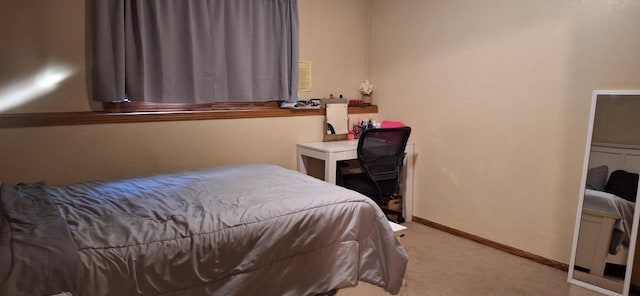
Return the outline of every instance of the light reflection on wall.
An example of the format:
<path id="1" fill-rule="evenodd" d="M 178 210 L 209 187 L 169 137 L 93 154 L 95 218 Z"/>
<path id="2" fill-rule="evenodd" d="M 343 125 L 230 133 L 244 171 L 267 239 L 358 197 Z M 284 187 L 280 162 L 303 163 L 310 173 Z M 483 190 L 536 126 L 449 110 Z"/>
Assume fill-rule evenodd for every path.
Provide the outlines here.
<path id="1" fill-rule="evenodd" d="M 74 72 L 70 67 L 62 65 L 56 65 L 47 67 L 35 74 L 23 80 L 15 82 L 3 87 L 0 87 L 0 112 L 3 112 L 21 105 L 38 98 L 56 89 L 60 83 L 72 75 Z"/>

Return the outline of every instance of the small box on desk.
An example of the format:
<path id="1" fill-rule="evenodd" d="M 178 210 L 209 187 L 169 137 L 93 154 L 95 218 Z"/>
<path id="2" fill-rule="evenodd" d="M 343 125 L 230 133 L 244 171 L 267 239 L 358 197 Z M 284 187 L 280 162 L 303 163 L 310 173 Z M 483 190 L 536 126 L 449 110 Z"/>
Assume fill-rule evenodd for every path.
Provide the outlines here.
<path id="1" fill-rule="evenodd" d="M 387 209 L 395 211 L 402 211 L 402 200 L 399 198 L 395 199 L 392 199 L 387 202 L 386 207 Z"/>

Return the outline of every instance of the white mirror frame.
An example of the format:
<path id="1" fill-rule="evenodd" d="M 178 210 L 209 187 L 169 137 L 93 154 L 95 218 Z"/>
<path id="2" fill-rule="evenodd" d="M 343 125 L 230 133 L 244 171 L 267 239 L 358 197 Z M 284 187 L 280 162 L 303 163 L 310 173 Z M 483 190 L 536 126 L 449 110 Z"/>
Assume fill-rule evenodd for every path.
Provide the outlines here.
<path id="1" fill-rule="evenodd" d="M 612 291 L 603 288 L 589 283 L 578 280 L 574 278 L 574 271 L 579 231 L 582 214 L 584 196 L 586 183 L 586 179 L 590 156 L 594 123 L 596 104 L 598 96 L 611 95 L 629 95 L 640 96 L 640 90 L 594 90 L 592 97 L 589 124 L 589 128 L 585 147 L 585 151 L 580 189 L 579 200 L 576 215 L 573 240 L 570 263 L 568 273 L 568 282 L 606 295 L 629 295 L 631 276 L 632 274 L 638 228 L 638 223 L 640 215 L 640 207 L 638 201 L 635 206 L 630 241 L 623 290 L 622 294 Z"/>

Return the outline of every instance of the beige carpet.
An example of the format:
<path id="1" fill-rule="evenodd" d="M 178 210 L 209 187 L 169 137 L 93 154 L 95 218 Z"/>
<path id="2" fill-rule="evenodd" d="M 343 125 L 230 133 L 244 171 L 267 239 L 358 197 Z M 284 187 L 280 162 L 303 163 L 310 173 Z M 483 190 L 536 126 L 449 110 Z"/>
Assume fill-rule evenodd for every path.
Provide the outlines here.
<path id="1" fill-rule="evenodd" d="M 400 295 L 406 296 L 429 295 L 574 295 L 600 295 L 596 293 L 567 283 L 567 273 L 563 271 L 516 256 L 413 222 L 407 222 L 403 224 L 408 227 L 406 235 L 401 240 L 410 256 L 406 276 L 407 286 L 402 289 Z"/>

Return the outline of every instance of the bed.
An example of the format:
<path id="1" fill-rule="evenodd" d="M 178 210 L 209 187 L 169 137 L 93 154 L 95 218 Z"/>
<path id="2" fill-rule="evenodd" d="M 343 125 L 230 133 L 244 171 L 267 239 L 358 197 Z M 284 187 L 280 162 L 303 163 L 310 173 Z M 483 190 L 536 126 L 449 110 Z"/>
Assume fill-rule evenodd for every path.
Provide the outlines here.
<path id="1" fill-rule="evenodd" d="M 576 255 L 576 266 L 586 269 L 590 274 L 602 277 L 607 264 L 626 265 L 635 205 L 635 197 L 637 193 L 637 174 L 640 170 L 640 150 L 613 144 L 599 143 L 594 143 L 591 149 L 585 190 L 584 194 L 582 215 Z"/>
<path id="2" fill-rule="evenodd" d="M 399 293 L 408 258 L 407 254 L 392 232 L 386 218 L 375 203 L 360 194 L 281 167 L 262 164 L 251 164 L 103 182 L 89 182 L 59 186 L 38 184 L 0 185 L 0 295 L 50 295 L 65 292 L 75 295 L 317 295 L 337 289 L 355 286 L 359 280 L 376 285 L 393 294 Z"/>

